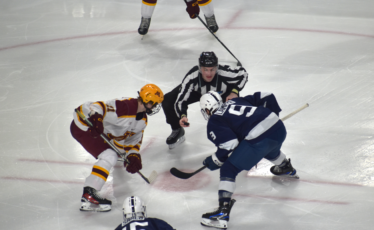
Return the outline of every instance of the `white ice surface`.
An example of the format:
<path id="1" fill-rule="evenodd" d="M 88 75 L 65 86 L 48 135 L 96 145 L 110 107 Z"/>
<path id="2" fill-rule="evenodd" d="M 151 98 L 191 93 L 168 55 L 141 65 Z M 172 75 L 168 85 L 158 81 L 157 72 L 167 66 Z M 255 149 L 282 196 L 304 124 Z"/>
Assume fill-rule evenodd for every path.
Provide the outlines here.
<path id="1" fill-rule="evenodd" d="M 188 180 L 179 180 L 170 176 L 169 169 L 173 167 L 192 171 L 201 167 L 203 159 L 213 153 L 216 148 L 206 139 L 205 122 L 196 103 L 189 108 L 190 128 L 186 129 L 186 143 L 174 150 L 169 150 L 165 141 L 170 132 L 162 111 L 149 119 L 141 152 L 143 160 L 143 174 L 148 175 L 155 169 L 160 175 L 151 187 L 137 175 L 128 174 L 120 164 L 115 167 L 101 193 L 113 201 L 113 210 L 108 213 L 84 213 L 79 211 L 83 182 L 90 172 L 95 161 L 70 135 L 69 128 L 74 108 L 86 101 L 106 100 L 123 96 L 136 97 L 138 89 L 147 83 L 155 83 L 166 93 L 179 84 L 188 70 L 197 63 L 198 55 L 205 50 L 214 50 L 222 64 L 236 65 L 236 61 L 204 27 L 198 20 L 189 20 L 183 0 L 158 0 L 149 32 L 141 41 L 137 31 L 140 21 L 141 0 L 64 0 L 0 1 L 0 228 L 29 230 L 114 229 L 122 220 L 122 202 L 129 195 L 139 195 L 146 203 L 149 216 L 162 218 L 179 230 L 208 229 L 199 224 L 201 215 L 217 206 L 218 171 L 205 170 Z M 369 0 L 263 0 L 214 0 L 215 13 L 220 29 L 216 34 L 243 64 L 249 74 L 249 80 L 242 94 L 250 94 L 257 91 L 269 91 L 275 94 L 283 110 L 281 117 L 306 103 L 311 106 L 285 122 L 288 133 L 283 149 L 300 175 L 299 181 L 274 178 L 269 171 L 270 163 L 261 161 L 257 169 L 239 174 L 234 198 L 238 200 L 231 213 L 229 229 L 242 230 L 254 229 L 301 230 L 368 230 L 374 227 L 374 103 L 374 2 Z"/>

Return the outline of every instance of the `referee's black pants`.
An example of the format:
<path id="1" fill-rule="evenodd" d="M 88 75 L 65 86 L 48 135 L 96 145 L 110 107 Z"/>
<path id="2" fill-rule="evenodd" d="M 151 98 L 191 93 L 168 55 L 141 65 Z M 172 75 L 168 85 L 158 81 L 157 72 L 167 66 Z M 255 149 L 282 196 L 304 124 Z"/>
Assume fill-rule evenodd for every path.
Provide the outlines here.
<path id="1" fill-rule="evenodd" d="M 176 114 L 175 107 L 175 103 L 176 101 L 182 85 L 178 85 L 178 86 L 168 93 L 164 95 L 164 100 L 162 103 L 163 110 L 165 114 L 166 120 L 167 123 L 171 125 L 172 130 L 175 130 L 181 127 L 179 123 L 180 117 Z M 201 94 L 197 92 L 193 91 L 192 91 L 187 101 L 187 105 L 189 105 L 199 101 L 201 96 Z"/>

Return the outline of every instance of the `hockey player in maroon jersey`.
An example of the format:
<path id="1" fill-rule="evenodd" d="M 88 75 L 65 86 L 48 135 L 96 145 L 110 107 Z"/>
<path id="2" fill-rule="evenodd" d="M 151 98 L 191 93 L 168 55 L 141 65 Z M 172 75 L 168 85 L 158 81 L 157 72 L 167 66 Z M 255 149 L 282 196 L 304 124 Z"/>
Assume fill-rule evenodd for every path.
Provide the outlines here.
<path id="1" fill-rule="evenodd" d="M 123 222 L 117 226 L 116 230 L 176 230 L 163 220 L 156 218 L 151 218 L 147 217 L 146 207 L 140 198 L 136 196 L 132 196 L 127 198 L 126 198 L 123 204 Z"/>
<path id="2" fill-rule="evenodd" d="M 131 164 L 123 163 L 129 173 L 135 173 L 142 169 L 142 161 L 139 152 L 142 142 L 144 129 L 147 127 L 147 115 L 152 115 L 156 113 L 160 110 L 164 95 L 160 88 L 153 84 L 148 84 L 141 88 L 138 98 L 124 98 L 110 100 L 105 102 L 101 101 L 95 102 L 86 102 L 77 108 L 80 112 L 84 114 L 93 125 L 92 129 L 74 112 L 74 119 L 71 125 L 70 130 L 72 135 L 97 161 L 94 165 L 91 173 L 86 179 L 84 185 L 83 194 L 81 200 L 82 204 L 80 210 L 83 211 L 99 211 L 103 212 L 111 210 L 111 201 L 107 199 L 102 198 L 98 193 L 106 182 L 109 172 L 118 160 L 118 154 L 99 136 L 104 133 L 123 155 L 121 157 L 127 158 Z M 99 205 L 99 208 L 92 207 L 91 204 Z"/>
<path id="3" fill-rule="evenodd" d="M 187 6 L 186 10 L 190 17 L 192 19 L 196 18 L 199 14 L 200 10 L 200 6 L 202 8 L 208 27 L 215 33 L 219 28 L 215 19 L 214 10 L 212 0 L 184 0 Z M 142 18 L 141 19 L 141 23 L 138 29 L 138 33 L 141 35 L 147 34 L 151 21 L 152 16 L 156 5 L 158 0 L 142 0 L 141 14 Z"/>

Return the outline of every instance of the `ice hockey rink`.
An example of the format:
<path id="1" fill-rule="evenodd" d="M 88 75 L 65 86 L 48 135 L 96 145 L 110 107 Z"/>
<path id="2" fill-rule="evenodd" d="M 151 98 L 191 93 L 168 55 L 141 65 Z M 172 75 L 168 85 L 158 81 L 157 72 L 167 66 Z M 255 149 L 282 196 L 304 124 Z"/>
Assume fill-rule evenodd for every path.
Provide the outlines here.
<path id="1" fill-rule="evenodd" d="M 179 230 L 196 230 L 211 229 L 200 225 L 201 215 L 218 207 L 219 171 L 205 170 L 187 180 L 177 179 L 168 172 L 172 167 L 191 172 L 201 167 L 204 159 L 216 150 L 206 137 L 206 123 L 197 104 L 190 106 L 188 115 L 191 127 L 186 129 L 186 143 L 170 151 L 165 142 L 171 131 L 162 111 L 149 119 L 141 150 L 143 165 L 142 173 L 147 177 L 154 169 L 158 174 L 156 181 L 149 186 L 138 174 L 129 174 L 118 161 L 100 194 L 113 201 L 112 211 L 107 213 L 79 212 L 84 180 L 90 173 L 95 160 L 71 137 L 69 129 L 74 108 L 87 101 L 102 101 L 122 97 L 136 97 L 139 89 L 147 83 L 154 83 L 167 93 L 180 83 L 187 72 L 195 65 L 201 51 L 214 51 L 222 64 L 236 66 L 237 62 L 197 19 L 191 20 L 185 11 L 185 3 L 181 0 L 158 0 L 148 34 L 142 40 L 137 32 L 140 21 L 141 0 L 33 0 L 0 1 L 0 214 L 0 228 L 30 230 L 113 229 L 122 222 L 122 203 L 127 196 L 136 195 L 142 198 L 147 206 L 148 216 L 163 219 Z M 228 229 L 243 230 L 255 229 L 302 230 L 373 230 L 374 221 L 374 2 L 369 0 L 230 0 L 213 0 L 217 22 L 220 28 L 216 35 L 241 62 L 249 74 L 249 80 L 241 95 L 251 94 L 257 91 L 274 92 L 282 109 L 281 118 L 308 102 L 311 106 L 284 122 L 289 133 L 282 149 L 298 171 L 299 180 L 273 177 L 269 170 L 271 163 L 262 160 L 257 167 L 239 174 L 236 181 L 237 188 L 233 197 L 237 201 L 232 210 Z"/>

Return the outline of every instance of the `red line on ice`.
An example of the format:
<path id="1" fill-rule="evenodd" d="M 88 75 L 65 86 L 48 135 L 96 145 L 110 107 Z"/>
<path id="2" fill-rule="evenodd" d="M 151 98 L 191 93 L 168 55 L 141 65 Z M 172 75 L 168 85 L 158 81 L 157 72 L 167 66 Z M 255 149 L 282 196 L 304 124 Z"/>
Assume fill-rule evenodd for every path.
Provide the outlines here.
<path id="1" fill-rule="evenodd" d="M 351 183 L 336 182 L 326 181 L 309 180 L 299 179 L 287 178 L 283 178 L 283 179 L 292 181 L 297 182 L 304 182 L 316 184 L 322 184 L 333 185 L 350 186 L 359 187 L 363 187 L 363 185 Z M 246 177 L 251 178 L 272 178 L 272 176 L 258 176 L 246 175 Z"/>
<path id="2" fill-rule="evenodd" d="M 56 42 L 79 39 L 96 37 L 105 36 L 112 36 L 124 34 L 130 34 L 137 33 L 136 29 L 131 31 L 126 31 L 112 32 L 95 34 L 81 35 L 69 37 L 52 39 L 48 40 L 32 42 L 0 48 L 0 51 L 8 50 L 18 48 L 31 46 L 49 43 Z M 284 31 L 305 32 L 316 33 L 331 34 L 360 37 L 374 38 L 374 35 L 362 34 L 346 32 L 335 31 L 315 30 L 309 29 L 287 28 L 265 27 L 233 27 L 231 26 L 223 29 L 236 30 L 275 30 Z M 190 30 L 206 30 L 206 28 L 171 28 L 169 29 L 150 29 L 150 32 L 160 32 Z M 234 18 L 235 20 L 235 15 Z"/>
<path id="3" fill-rule="evenodd" d="M 85 182 L 81 181 L 70 181 L 58 180 L 44 179 L 32 178 L 14 177 L 1 177 L 1 179 L 12 180 L 30 181 L 36 182 L 40 182 L 57 183 L 75 184 L 82 184 Z"/>
<path id="4" fill-rule="evenodd" d="M 94 162 L 92 163 L 75 162 L 61 161 L 45 160 L 33 159 L 21 158 L 17 160 L 20 161 L 31 162 L 40 163 L 57 164 L 74 165 L 78 165 L 93 166 Z M 116 165 L 113 167 L 117 168 L 121 168 L 124 166 Z"/>
<path id="5" fill-rule="evenodd" d="M 292 201 L 304 202 L 313 203 L 321 203 L 332 204 L 341 205 L 345 205 L 349 204 L 348 202 L 334 201 L 319 200 L 311 199 L 294 198 L 288 197 L 281 197 L 271 196 L 255 195 L 237 194 L 234 193 L 233 197 L 239 196 L 243 197 L 247 197 L 260 198 L 273 200 Z"/>
<path id="6" fill-rule="evenodd" d="M 239 17 L 242 12 L 242 10 L 238 10 L 228 22 L 222 27 L 223 29 L 230 28 L 234 21 Z"/>

